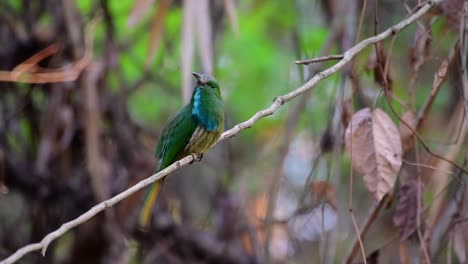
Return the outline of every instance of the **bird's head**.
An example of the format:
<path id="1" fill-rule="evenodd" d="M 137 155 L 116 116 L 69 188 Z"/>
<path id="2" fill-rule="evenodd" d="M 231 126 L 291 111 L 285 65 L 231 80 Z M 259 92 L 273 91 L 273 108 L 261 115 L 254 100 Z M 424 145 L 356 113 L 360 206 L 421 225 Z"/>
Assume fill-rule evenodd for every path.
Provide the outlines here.
<path id="1" fill-rule="evenodd" d="M 208 74 L 203 73 L 203 74 L 192 72 L 192 74 L 196 79 L 197 80 L 196 89 L 205 89 L 208 93 L 212 93 L 216 95 L 217 97 L 221 99 L 221 94 L 219 84 L 217 80 L 212 76 Z"/>

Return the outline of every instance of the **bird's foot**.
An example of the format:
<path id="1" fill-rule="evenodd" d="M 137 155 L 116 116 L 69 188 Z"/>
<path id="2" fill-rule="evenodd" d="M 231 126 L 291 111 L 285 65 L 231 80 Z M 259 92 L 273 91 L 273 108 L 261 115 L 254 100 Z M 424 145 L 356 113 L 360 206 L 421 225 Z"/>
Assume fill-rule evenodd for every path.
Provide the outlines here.
<path id="1" fill-rule="evenodd" d="M 192 153 L 191 155 L 193 159 L 190 163 L 191 164 L 195 163 L 193 162 L 198 162 L 202 160 L 203 156 L 203 154 L 198 154 Z"/>

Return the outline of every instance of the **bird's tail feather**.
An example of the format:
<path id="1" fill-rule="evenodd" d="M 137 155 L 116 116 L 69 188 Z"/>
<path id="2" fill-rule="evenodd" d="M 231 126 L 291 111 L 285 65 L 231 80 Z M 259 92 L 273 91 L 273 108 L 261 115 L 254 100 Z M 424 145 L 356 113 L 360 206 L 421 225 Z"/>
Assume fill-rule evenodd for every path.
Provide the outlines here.
<path id="1" fill-rule="evenodd" d="M 144 230 L 148 228 L 150 222 L 152 210 L 157 199 L 165 178 L 163 178 L 153 183 L 148 190 L 145 196 L 145 200 L 139 217 L 139 224 L 140 228 L 144 229 Z"/>

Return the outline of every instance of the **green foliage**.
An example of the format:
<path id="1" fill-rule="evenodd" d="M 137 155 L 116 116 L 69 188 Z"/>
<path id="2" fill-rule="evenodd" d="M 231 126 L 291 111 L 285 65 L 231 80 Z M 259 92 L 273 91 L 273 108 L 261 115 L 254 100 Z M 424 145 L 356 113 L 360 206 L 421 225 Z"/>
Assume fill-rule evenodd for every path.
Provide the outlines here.
<path id="1" fill-rule="evenodd" d="M 287 89 L 288 84 L 287 81 L 288 65 L 290 63 L 284 53 L 279 52 L 279 47 L 275 47 L 271 41 L 263 34 L 258 33 L 263 29 L 258 27 L 255 21 L 247 21 L 251 25 L 241 25 L 240 29 L 242 34 L 238 36 L 229 35 L 224 38 L 220 49 L 221 51 L 218 74 L 226 93 L 230 105 L 243 107 L 231 107 L 236 117 L 242 120 L 246 119 L 262 107 L 263 108 L 272 101 L 274 96 Z"/>
<path id="2" fill-rule="evenodd" d="M 115 26 L 116 27 L 118 36 L 123 38 L 127 38 L 129 32 L 127 24 L 127 20 L 130 13 L 135 2 L 134 0 L 120 0 L 118 1 L 109 1 L 107 2 L 109 6 L 110 11 L 113 15 Z"/>
<path id="3" fill-rule="evenodd" d="M 22 144 L 27 143 L 25 144 L 32 145 L 32 133 L 30 123 L 26 118 L 21 118 L 18 123 L 13 124 L 13 129 L 7 133 L 7 137 L 8 143 L 11 147 L 12 153 L 15 155 L 21 156 L 25 154 L 24 152 L 25 150 L 21 148 Z"/>
<path id="4" fill-rule="evenodd" d="M 6 0 L 6 6 L 10 7 L 14 10 L 17 11 L 21 11 L 22 5 L 22 1 L 14 0 Z"/>
<path id="5" fill-rule="evenodd" d="M 171 8 L 168 13 L 166 17 L 165 26 L 165 30 L 164 37 L 170 39 L 176 39 L 180 38 L 181 29 L 182 21 L 182 10 L 179 8 Z"/>
<path id="6" fill-rule="evenodd" d="M 181 106 L 181 102 L 180 98 L 173 96 L 169 96 L 161 92 L 156 83 L 145 85 L 136 92 L 130 99 L 128 103 L 132 112 L 132 116 L 137 119 L 137 121 L 146 123 L 147 126 L 152 127 L 161 128 L 167 118 L 173 114 L 175 114 Z"/>
<path id="7" fill-rule="evenodd" d="M 81 1 L 76 1 L 77 8 L 84 14 L 89 14 L 89 13 L 91 10 L 95 1 L 89 0 L 79 0 Z"/>
<path id="8" fill-rule="evenodd" d="M 53 18 L 50 14 L 46 13 L 47 14 L 42 15 L 40 19 L 40 23 L 44 28 L 48 28 L 49 26 L 49 28 L 53 26 Z"/>
<path id="9" fill-rule="evenodd" d="M 122 54 L 121 57 L 120 64 L 125 80 L 130 81 L 130 82 L 135 81 L 143 75 L 142 69 L 145 62 L 145 59 L 147 55 L 146 48 L 148 44 L 148 34 L 144 34 L 144 35 L 140 37 L 135 41 L 133 46 L 129 49 L 128 53 Z"/>
<path id="10" fill-rule="evenodd" d="M 318 52 L 323 46 L 324 42 L 328 36 L 329 32 L 326 28 L 320 27 L 314 27 L 314 30 L 311 30 L 307 29 L 301 30 L 302 45 L 302 49 L 306 55 L 311 57 L 316 56 L 318 56 Z"/>
<path id="11" fill-rule="evenodd" d="M 295 29 L 292 5 L 283 5 L 279 2 L 253 7 L 245 2 L 240 8 L 240 34 L 237 36 L 228 31 L 223 37 L 219 50 L 218 69 L 217 73 L 222 81 L 225 93 L 229 95 L 225 97 L 235 118 L 242 121 L 252 116 L 255 112 L 268 106 L 275 96 L 283 94 L 291 90 L 302 82 L 297 77 L 297 68 L 293 63 L 295 51 L 291 41 Z M 326 37 L 326 30 L 321 29 L 308 32 L 304 37 L 304 49 L 318 50 Z M 269 124 L 281 122 L 281 111 L 273 117 L 259 123 L 248 133 L 256 133 L 260 130 L 268 129 Z"/>

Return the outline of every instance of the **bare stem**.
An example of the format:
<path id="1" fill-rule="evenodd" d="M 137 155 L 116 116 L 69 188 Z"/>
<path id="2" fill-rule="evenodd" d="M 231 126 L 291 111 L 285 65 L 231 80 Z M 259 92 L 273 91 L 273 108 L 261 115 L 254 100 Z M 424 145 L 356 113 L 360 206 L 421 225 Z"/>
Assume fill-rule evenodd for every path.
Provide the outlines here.
<path id="1" fill-rule="evenodd" d="M 341 55 L 331 55 L 319 57 L 318 58 L 299 60 L 295 61 L 296 64 L 302 64 L 306 65 L 320 62 L 334 60 L 339 60 L 343 59 L 343 55 L 339 54 Z"/>

